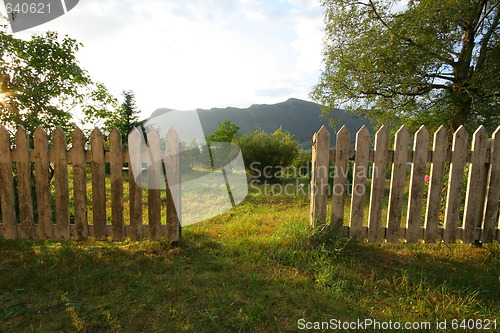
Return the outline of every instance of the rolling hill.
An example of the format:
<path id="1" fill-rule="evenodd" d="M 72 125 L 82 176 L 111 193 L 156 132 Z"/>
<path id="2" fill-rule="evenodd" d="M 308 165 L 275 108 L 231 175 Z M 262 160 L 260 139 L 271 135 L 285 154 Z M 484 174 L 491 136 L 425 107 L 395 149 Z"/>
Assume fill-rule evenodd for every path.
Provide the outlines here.
<path id="1" fill-rule="evenodd" d="M 209 110 L 197 109 L 203 130 L 206 136 L 212 134 L 218 127 L 218 123 L 228 120 L 240 127 L 239 132 L 245 134 L 257 129 L 270 133 L 281 127 L 283 130 L 288 131 L 294 135 L 296 140 L 299 141 L 304 148 L 310 148 L 311 136 L 323 125 L 327 126 L 331 134 L 335 132 L 328 124 L 328 120 L 321 118 L 321 110 L 319 105 L 315 103 L 293 98 L 283 102 L 269 105 L 267 104 L 256 104 L 246 108 L 237 108 L 233 107 L 221 108 L 213 108 Z M 373 133 L 369 120 L 352 117 L 341 110 L 337 110 L 336 115 L 339 124 L 345 124 L 351 133 L 353 139 L 357 130 L 364 125 L 368 126 L 369 130 Z M 153 113 L 152 117 L 156 116 L 164 112 L 168 111 L 168 109 L 158 109 Z M 332 144 L 336 136 L 332 135 Z"/>

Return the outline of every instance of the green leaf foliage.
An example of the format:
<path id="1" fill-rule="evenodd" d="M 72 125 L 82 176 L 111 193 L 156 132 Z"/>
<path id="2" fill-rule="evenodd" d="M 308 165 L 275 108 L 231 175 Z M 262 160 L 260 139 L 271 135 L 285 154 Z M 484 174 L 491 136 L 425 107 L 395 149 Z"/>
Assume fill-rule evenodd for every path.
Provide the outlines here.
<path id="1" fill-rule="evenodd" d="M 255 131 L 249 134 L 238 136 L 235 142 L 241 149 L 247 170 L 257 179 L 263 182 L 275 182 L 280 169 L 292 165 L 299 152 L 299 146 L 297 142 L 290 133 L 280 128 L 270 135 L 262 131 Z"/>
<path id="2" fill-rule="evenodd" d="M 226 120 L 221 123 L 218 123 L 219 125 L 218 129 L 214 131 L 214 133 L 208 137 L 207 136 L 207 141 L 212 142 L 230 142 L 234 139 L 238 132 L 239 128 L 239 127 L 235 125 L 235 124 L 228 120 Z"/>
<path id="3" fill-rule="evenodd" d="M 325 11 L 325 26 L 324 67 L 320 80 L 310 95 L 324 106 L 324 112 L 343 106 L 353 113 L 368 116 L 379 124 L 383 123 L 394 128 L 404 124 L 413 129 L 424 123 L 433 131 L 442 123 L 452 130 L 463 124 L 474 130 L 480 123 L 491 129 L 500 123 L 500 81 L 498 77 L 500 69 L 500 31 L 499 27 L 500 3 L 496 0 L 410 0 L 406 6 L 395 0 L 322 0 Z"/>
<path id="4" fill-rule="evenodd" d="M 115 100 L 109 93 L 103 84 L 92 81 L 87 71 L 81 68 L 75 55 L 82 45 L 68 36 L 61 39 L 56 32 L 49 32 L 39 35 L 34 35 L 29 39 L 16 38 L 11 34 L 7 33 L 5 27 L 0 29 L 0 124 L 11 130 L 23 125 L 31 134 L 39 125 L 50 130 L 60 125 L 64 130 L 71 130 L 75 125 L 75 116 L 84 117 L 91 123 L 97 125 L 98 121 L 109 114 L 109 108 L 114 105 Z"/>

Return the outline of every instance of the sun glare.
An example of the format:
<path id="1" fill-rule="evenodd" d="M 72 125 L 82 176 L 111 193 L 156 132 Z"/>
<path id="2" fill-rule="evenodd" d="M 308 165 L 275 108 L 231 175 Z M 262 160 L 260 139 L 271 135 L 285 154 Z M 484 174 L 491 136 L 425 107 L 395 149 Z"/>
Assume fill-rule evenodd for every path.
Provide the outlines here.
<path id="1" fill-rule="evenodd" d="M 5 104 L 7 102 L 8 96 L 12 93 L 6 92 L 2 93 L 0 93 L 0 102 L 1 104 Z"/>

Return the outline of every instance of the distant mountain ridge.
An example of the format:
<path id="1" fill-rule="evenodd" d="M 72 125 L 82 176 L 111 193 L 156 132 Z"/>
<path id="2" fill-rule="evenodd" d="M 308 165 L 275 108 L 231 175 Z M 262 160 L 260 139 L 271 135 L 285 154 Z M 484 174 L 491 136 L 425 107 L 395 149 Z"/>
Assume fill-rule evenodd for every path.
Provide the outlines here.
<path id="1" fill-rule="evenodd" d="M 231 107 L 223 108 L 213 108 L 209 110 L 197 109 L 205 133 L 207 136 L 213 133 L 218 127 L 218 123 L 228 120 L 240 127 L 240 133 L 249 133 L 256 128 L 261 129 L 268 133 L 272 133 L 280 127 L 294 135 L 296 140 L 305 146 L 311 142 L 312 135 L 324 125 L 333 135 L 334 131 L 329 125 L 327 120 L 321 117 L 322 112 L 319 104 L 298 99 L 292 98 L 284 102 L 269 105 L 265 104 L 257 104 L 243 109 Z M 346 125 L 352 136 L 365 124 L 371 131 L 372 127 L 368 120 L 353 117 L 347 114 L 342 110 L 336 110 L 335 117 L 338 117 L 338 123 Z"/>
<path id="2" fill-rule="evenodd" d="M 329 125 L 327 120 L 321 117 L 322 112 L 320 106 L 315 103 L 293 98 L 287 99 L 287 101 L 275 104 L 256 104 L 246 108 L 237 108 L 233 107 L 205 109 L 197 109 L 203 130 L 206 136 L 211 135 L 223 121 L 228 120 L 235 124 L 240 128 L 239 132 L 243 134 L 249 133 L 256 129 L 271 133 L 281 127 L 285 131 L 289 131 L 302 146 L 306 148 L 310 145 L 312 136 L 317 131 L 324 125 L 332 135 L 334 131 Z M 342 110 L 336 110 L 335 116 L 338 124 L 345 124 L 351 134 L 353 139 L 356 132 L 365 124 L 372 133 L 372 127 L 369 121 L 365 119 L 356 118 L 346 113 Z M 152 117 L 169 109 L 159 109 L 153 113 Z M 332 136 L 332 142 L 335 142 L 335 135 Z"/>

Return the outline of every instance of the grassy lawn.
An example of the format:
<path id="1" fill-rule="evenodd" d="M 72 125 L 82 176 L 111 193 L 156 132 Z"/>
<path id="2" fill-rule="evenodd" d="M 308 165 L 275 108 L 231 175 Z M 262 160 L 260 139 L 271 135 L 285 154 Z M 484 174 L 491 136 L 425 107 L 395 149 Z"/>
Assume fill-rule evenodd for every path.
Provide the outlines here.
<path id="1" fill-rule="evenodd" d="M 184 240 L 180 247 L 172 248 L 161 242 L 84 242 L 0 241 L 0 332 L 44 332 L 67 331 L 110 332 L 222 332 L 226 331 L 259 332 L 277 332 L 298 331 L 298 320 L 302 318 L 310 322 L 337 319 L 344 321 L 371 318 L 381 321 L 430 321 L 434 328 L 436 320 L 448 319 L 448 329 L 452 319 L 486 318 L 500 322 L 500 244 L 488 244 L 479 249 L 463 244 L 365 244 L 342 239 L 332 240 L 320 232 L 314 233 L 308 229 L 309 201 L 302 197 L 256 195 L 252 194 L 238 207 L 215 218 L 183 229 Z"/>

